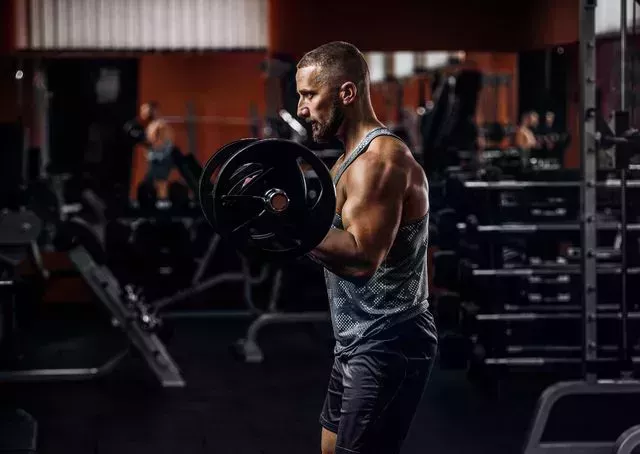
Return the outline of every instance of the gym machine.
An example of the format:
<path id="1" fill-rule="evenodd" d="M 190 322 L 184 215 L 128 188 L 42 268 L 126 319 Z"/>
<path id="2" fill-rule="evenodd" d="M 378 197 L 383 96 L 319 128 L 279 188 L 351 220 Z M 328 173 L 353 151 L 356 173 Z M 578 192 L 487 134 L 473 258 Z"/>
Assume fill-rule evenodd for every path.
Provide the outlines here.
<path id="1" fill-rule="evenodd" d="M 154 327 L 154 320 L 150 318 L 145 305 L 140 303 L 130 294 L 126 295 L 108 269 L 98 266 L 83 246 L 78 246 L 69 251 L 70 258 L 88 284 L 111 314 L 114 325 L 121 327 L 131 342 L 157 376 L 163 386 L 184 386 L 184 382 L 175 363 L 158 337 L 149 327 Z M 27 211 L 22 212 L 5 212 L 0 215 L 0 246 L 4 264 L 9 265 L 10 273 L 2 282 L 2 289 L 8 292 L 3 300 L 3 321 L 4 347 L 11 350 L 17 329 L 15 324 L 16 294 L 18 284 L 15 269 L 23 260 L 30 256 L 32 261 L 37 264 L 41 262 L 37 240 L 42 230 L 43 223 L 34 213 Z M 127 348 L 116 352 L 103 363 L 86 367 L 62 368 L 35 368 L 7 370 L 0 370 L 0 382 L 79 380 L 83 380 L 101 377 L 113 371 L 127 353 Z"/>

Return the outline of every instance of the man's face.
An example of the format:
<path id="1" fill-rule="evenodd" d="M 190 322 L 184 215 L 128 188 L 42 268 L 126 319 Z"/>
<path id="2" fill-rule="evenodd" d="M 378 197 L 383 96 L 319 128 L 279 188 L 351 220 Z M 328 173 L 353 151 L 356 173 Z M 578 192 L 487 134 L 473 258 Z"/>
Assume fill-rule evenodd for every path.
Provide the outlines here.
<path id="1" fill-rule="evenodd" d="M 150 119 L 152 113 L 152 109 L 150 105 L 145 103 L 140 108 L 140 118 L 144 121 L 146 121 Z"/>
<path id="2" fill-rule="evenodd" d="M 539 122 L 539 115 L 536 113 L 531 113 L 529 123 L 532 128 L 534 128 L 538 126 Z"/>
<path id="3" fill-rule="evenodd" d="M 317 76 L 319 69 L 317 66 L 300 68 L 296 74 L 297 91 L 299 95 L 299 99 L 297 111 L 297 115 L 311 125 L 312 129 L 312 134 L 314 142 L 327 142 L 334 138 L 343 122 L 344 118 L 344 112 L 337 89 L 333 89 L 327 84 L 320 83 Z"/>
<path id="4" fill-rule="evenodd" d="M 545 119 L 547 126 L 553 126 L 555 118 L 555 114 L 552 112 L 547 112 L 545 116 Z"/>

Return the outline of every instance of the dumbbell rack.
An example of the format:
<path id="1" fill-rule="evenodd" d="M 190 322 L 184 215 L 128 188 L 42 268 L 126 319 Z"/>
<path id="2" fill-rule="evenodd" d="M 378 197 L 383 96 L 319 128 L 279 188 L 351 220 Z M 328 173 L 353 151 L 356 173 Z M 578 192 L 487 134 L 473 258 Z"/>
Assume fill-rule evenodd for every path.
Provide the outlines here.
<path id="1" fill-rule="evenodd" d="M 505 304 L 500 313 L 482 313 L 475 317 L 480 322 L 505 322 L 521 324 L 538 320 L 580 320 L 581 305 L 570 303 L 570 296 L 565 297 L 565 293 L 559 293 L 555 299 L 538 294 L 529 296 L 528 305 Z M 470 273 L 474 279 L 501 278 L 511 277 L 529 280 L 529 284 L 542 283 L 557 284 L 556 280 L 561 279 L 566 286 L 580 277 L 585 266 L 549 263 L 547 267 L 542 266 L 516 267 L 497 269 L 473 268 Z M 526 235 L 544 232 L 553 233 L 576 233 L 581 231 L 581 223 L 575 222 L 549 222 L 536 224 L 512 223 L 493 225 L 469 225 L 461 223 L 457 226 L 459 231 L 468 232 L 472 230 L 475 235 L 491 236 L 508 235 Z M 576 181 L 469 181 L 464 184 L 467 190 L 508 191 L 543 188 L 580 188 L 580 182 Z M 484 362 L 491 365 L 520 366 L 563 363 L 568 364 L 581 364 L 584 360 L 577 357 L 541 357 L 537 355 L 528 357 L 488 357 Z M 594 275 L 640 275 L 640 268 L 628 268 L 626 274 L 622 272 L 625 264 L 598 263 Z M 626 311 L 626 304 L 605 304 L 596 306 L 600 312 L 597 319 L 612 320 L 620 319 L 622 311 Z M 640 224 L 627 225 L 627 229 L 621 229 L 618 222 L 589 222 L 595 233 L 603 231 L 615 232 L 640 231 Z M 557 353 L 566 352 L 579 353 L 580 349 L 573 346 L 551 346 L 539 345 L 538 353 Z M 594 261 L 604 258 L 615 257 L 617 251 L 598 249 L 594 246 L 586 258 Z M 511 346 L 504 350 L 508 353 L 535 353 L 536 349 L 529 346 Z M 622 186 L 620 180 L 607 180 L 595 183 L 593 187 L 619 188 Z M 597 362 L 616 362 L 615 358 L 598 358 Z M 628 187 L 640 187 L 640 181 L 629 181 Z M 635 320 L 640 317 L 640 313 L 634 311 L 629 318 Z M 624 260 L 626 256 L 626 248 L 622 247 L 619 253 Z M 606 346 L 605 351 L 611 351 L 611 346 Z M 623 291 L 622 299 L 626 302 L 626 296 Z M 541 314 L 538 309 L 545 310 Z"/>
<path id="2" fill-rule="evenodd" d="M 596 221 L 594 199 L 593 210 L 586 210 L 580 223 L 572 222 L 531 224 L 469 225 L 460 222 L 457 226 L 459 231 L 487 235 L 505 234 L 524 235 L 542 232 L 582 232 L 582 245 L 587 254 L 580 254 L 581 265 L 556 265 L 548 267 L 520 267 L 497 269 L 472 268 L 471 274 L 475 280 L 493 277 L 523 277 L 534 283 L 546 282 L 565 283 L 583 275 L 583 305 L 570 304 L 570 299 L 566 301 L 551 301 L 536 306 L 535 301 L 523 306 L 504 304 L 500 313 L 480 313 L 476 315 L 477 322 L 499 322 L 522 323 L 538 321 L 584 320 L 583 346 L 536 345 L 508 346 L 505 350 L 511 353 L 536 352 L 538 356 L 518 357 L 489 357 L 484 359 L 485 364 L 499 366 L 535 366 L 565 364 L 582 365 L 585 381 L 561 382 L 549 388 L 541 395 L 524 450 L 525 454 L 578 452 L 585 453 L 629 453 L 640 444 L 640 425 L 625 431 L 615 442 L 570 442 L 550 443 L 541 441 L 549 416 L 557 402 L 568 396 L 609 395 L 626 395 L 640 393 L 640 383 L 625 377 L 621 380 L 598 380 L 596 368 L 604 362 L 621 364 L 623 371 L 628 371 L 632 363 L 640 363 L 640 357 L 633 357 L 628 341 L 627 321 L 640 319 L 640 306 L 634 311 L 628 311 L 626 275 L 640 275 L 640 267 L 627 268 L 627 251 L 626 232 L 640 231 L 640 224 L 626 224 L 626 187 L 640 187 L 640 181 L 625 181 L 624 172 L 622 179 L 597 182 L 581 186 L 579 182 L 541 182 L 527 181 L 465 182 L 467 188 L 494 190 L 516 190 L 541 187 L 604 187 L 621 189 L 622 208 L 621 223 Z M 587 276 L 616 275 L 621 277 L 623 290 L 620 304 L 597 304 L 596 279 Z M 616 231 L 621 232 L 620 263 L 599 263 L 599 259 L 615 256 L 615 251 L 604 251 L 597 248 L 596 236 L 599 231 Z M 600 320 L 621 321 L 620 345 L 599 345 L 596 324 Z M 540 352 L 552 354 L 582 353 L 582 357 L 540 357 Z M 617 353 L 620 357 L 600 356 L 604 353 Z M 537 312 L 540 307 L 546 312 Z"/>

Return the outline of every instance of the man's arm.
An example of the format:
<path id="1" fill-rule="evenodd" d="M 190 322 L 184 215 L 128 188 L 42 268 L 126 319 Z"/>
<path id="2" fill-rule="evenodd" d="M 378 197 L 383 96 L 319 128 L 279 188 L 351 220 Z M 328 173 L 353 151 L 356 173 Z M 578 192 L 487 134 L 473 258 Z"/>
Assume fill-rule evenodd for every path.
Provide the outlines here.
<path id="1" fill-rule="evenodd" d="M 384 260 L 394 240 L 401 221 L 403 202 L 408 180 L 407 171 L 395 162 L 386 162 L 378 156 L 363 156 L 355 163 L 349 178 L 346 201 L 342 209 L 342 219 L 345 230 L 331 229 L 321 243 L 310 253 L 312 257 L 334 273 L 345 278 L 369 279 Z"/>

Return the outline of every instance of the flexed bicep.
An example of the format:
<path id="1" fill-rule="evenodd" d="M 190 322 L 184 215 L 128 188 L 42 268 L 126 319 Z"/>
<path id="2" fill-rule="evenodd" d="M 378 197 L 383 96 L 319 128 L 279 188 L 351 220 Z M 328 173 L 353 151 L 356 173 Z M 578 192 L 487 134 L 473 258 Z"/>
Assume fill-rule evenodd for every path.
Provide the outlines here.
<path id="1" fill-rule="evenodd" d="M 363 161 L 359 167 L 354 169 L 350 176 L 346 200 L 342 210 L 343 223 L 347 231 L 353 235 L 360 249 L 367 258 L 374 270 L 383 262 L 393 243 L 401 222 L 404 196 L 407 185 L 407 175 L 406 170 L 392 162 L 386 162 L 379 160 Z"/>

